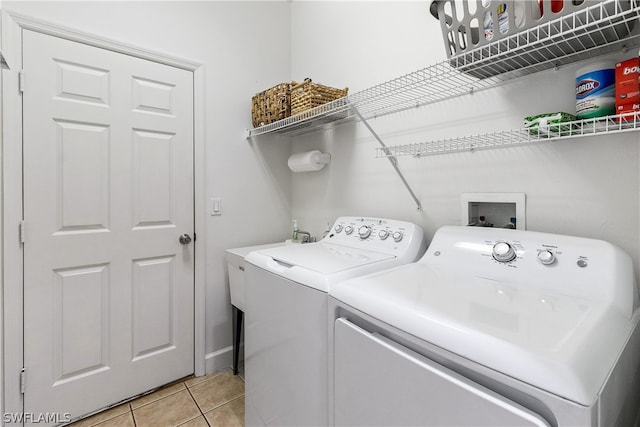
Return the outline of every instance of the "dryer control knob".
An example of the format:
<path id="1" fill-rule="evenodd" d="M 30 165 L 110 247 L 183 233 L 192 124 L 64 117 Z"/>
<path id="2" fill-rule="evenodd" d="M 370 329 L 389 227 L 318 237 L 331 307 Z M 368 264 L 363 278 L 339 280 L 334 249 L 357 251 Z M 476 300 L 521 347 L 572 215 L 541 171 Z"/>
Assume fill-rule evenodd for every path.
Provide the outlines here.
<path id="1" fill-rule="evenodd" d="M 401 231 L 397 231 L 393 233 L 393 238 L 395 242 L 400 242 L 403 238 L 403 234 Z"/>
<path id="2" fill-rule="evenodd" d="M 359 237 L 364 240 L 364 239 L 368 238 L 371 234 L 371 227 L 364 225 L 363 224 L 358 230 Z"/>
<path id="3" fill-rule="evenodd" d="M 541 264 L 546 265 L 550 265 L 554 263 L 556 259 L 554 253 L 548 250 L 543 250 L 539 252 L 538 251 L 537 258 L 538 260 Z"/>
<path id="4" fill-rule="evenodd" d="M 339 224 L 337 224 L 334 228 L 334 229 L 336 233 L 340 233 L 343 229 L 343 226 Z"/>
<path id="5" fill-rule="evenodd" d="M 346 228 L 345 226 L 345 233 L 348 235 L 352 234 L 352 233 L 354 230 L 355 229 L 351 226 L 347 226 Z"/>
<path id="6" fill-rule="evenodd" d="M 515 250 L 512 245 L 506 242 L 497 242 L 493 247 L 493 252 L 492 254 L 494 259 L 500 262 L 506 263 L 512 261 L 516 256 Z"/>
<path id="7" fill-rule="evenodd" d="M 387 230 L 382 230 L 380 231 L 379 231 L 378 235 L 381 240 L 384 240 L 388 238 L 389 236 L 389 231 Z"/>

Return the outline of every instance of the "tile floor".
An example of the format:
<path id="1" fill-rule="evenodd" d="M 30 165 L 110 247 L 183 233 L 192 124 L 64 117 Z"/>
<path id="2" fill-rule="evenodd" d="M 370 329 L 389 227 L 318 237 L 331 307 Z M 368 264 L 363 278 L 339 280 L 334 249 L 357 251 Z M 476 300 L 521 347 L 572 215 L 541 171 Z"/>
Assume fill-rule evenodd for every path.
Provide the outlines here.
<path id="1" fill-rule="evenodd" d="M 174 427 L 178 426 L 191 427 L 223 426 L 227 427 L 244 426 L 244 383 L 239 376 L 234 376 L 230 370 L 225 372 L 199 377 L 192 377 L 165 387 L 152 393 L 71 424 L 72 427 L 87 427 L 91 426 L 106 427 Z"/>

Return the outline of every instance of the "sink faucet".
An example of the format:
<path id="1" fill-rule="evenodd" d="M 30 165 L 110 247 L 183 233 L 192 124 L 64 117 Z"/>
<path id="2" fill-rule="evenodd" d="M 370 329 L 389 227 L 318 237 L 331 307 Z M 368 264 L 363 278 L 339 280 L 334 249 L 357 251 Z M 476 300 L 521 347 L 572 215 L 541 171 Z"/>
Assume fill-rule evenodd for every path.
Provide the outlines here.
<path id="1" fill-rule="evenodd" d="M 312 238 L 310 233 L 306 231 L 298 230 L 297 231 L 297 236 L 302 235 L 301 239 L 302 243 L 309 243 L 315 241 L 315 238 Z"/>

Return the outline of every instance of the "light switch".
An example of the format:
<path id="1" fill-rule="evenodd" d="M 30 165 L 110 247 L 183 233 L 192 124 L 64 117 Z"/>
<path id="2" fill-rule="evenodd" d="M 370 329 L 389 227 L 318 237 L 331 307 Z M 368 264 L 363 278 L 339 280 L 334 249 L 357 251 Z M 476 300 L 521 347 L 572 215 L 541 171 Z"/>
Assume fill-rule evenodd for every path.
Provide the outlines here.
<path id="1" fill-rule="evenodd" d="M 210 201 L 210 212 L 211 216 L 220 216 L 222 207 L 221 202 L 221 198 L 211 198 Z"/>

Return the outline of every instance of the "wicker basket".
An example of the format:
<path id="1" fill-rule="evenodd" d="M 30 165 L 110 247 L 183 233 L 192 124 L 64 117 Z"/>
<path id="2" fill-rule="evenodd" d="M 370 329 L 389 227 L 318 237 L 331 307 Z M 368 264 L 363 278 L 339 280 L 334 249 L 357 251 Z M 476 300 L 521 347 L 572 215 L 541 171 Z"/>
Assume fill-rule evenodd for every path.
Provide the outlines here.
<path id="1" fill-rule="evenodd" d="M 252 99 L 252 124 L 254 128 L 268 124 L 285 118 L 291 115 L 291 83 L 282 83 L 257 94 Z"/>
<path id="2" fill-rule="evenodd" d="M 310 109 L 346 96 L 348 92 L 348 88 L 342 89 L 338 89 L 311 82 L 310 78 L 301 83 L 293 82 L 291 88 L 291 115 L 298 114 Z"/>

